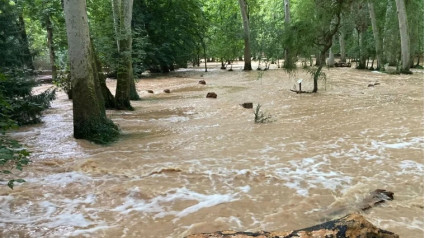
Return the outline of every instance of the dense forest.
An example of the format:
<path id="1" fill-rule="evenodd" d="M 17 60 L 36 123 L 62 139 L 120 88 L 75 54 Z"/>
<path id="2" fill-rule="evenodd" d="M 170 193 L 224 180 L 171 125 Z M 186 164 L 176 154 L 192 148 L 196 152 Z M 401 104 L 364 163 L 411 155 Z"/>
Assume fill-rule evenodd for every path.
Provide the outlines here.
<path id="1" fill-rule="evenodd" d="M 74 137 L 91 140 L 97 143 L 108 143 L 115 140 L 119 133 L 117 126 L 106 116 L 105 109 L 132 110 L 131 100 L 140 100 L 135 88 L 135 79 L 140 78 L 143 72 L 164 73 L 190 66 L 207 68 L 207 62 L 220 62 L 223 70 L 230 66 L 234 60 L 244 60 L 244 70 L 253 70 L 252 61 L 258 61 L 258 70 L 276 63 L 288 72 L 299 67 L 310 67 L 314 80 L 313 93 L 318 91 L 317 81 L 324 66 L 334 67 L 335 63 L 356 62 L 357 68 L 385 71 L 387 66 L 395 66 L 398 73 L 409 73 L 412 67 L 421 67 L 424 49 L 424 2 L 419 0 L 255 0 L 133 0 L 44 0 L 0 0 L 0 127 L 3 134 L 9 129 L 19 125 L 38 122 L 42 111 L 54 97 L 54 89 L 39 95 L 31 95 L 31 89 L 37 82 L 26 79 L 49 69 L 56 85 L 65 90 L 73 101 Z M 12 168 L 20 169 L 28 163 L 26 150 L 15 150 L 20 145 L 2 136 L 0 150 L 3 156 L 0 165 L 8 167 L 2 173 L 9 173 Z M 106 76 L 118 79 L 114 96 L 105 85 Z M 9 185 L 13 188 L 13 180 Z"/>

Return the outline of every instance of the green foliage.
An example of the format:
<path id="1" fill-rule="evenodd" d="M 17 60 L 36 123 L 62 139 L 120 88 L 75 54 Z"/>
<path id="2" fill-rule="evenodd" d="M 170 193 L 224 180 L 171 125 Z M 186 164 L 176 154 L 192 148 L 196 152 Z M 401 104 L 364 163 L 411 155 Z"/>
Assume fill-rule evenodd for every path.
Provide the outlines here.
<path id="1" fill-rule="evenodd" d="M 0 73 L 0 133 L 0 180 L 8 180 L 8 185 L 12 190 L 15 182 L 23 183 L 24 179 L 14 179 L 13 170 L 22 171 L 23 167 L 30 163 L 29 156 L 29 152 L 23 148 L 18 142 L 9 138 L 5 133 L 6 131 L 19 125 L 38 122 L 42 110 L 46 109 L 50 105 L 50 101 L 54 99 L 54 90 L 48 90 L 45 92 L 38 95 L 32 95 L 31 92 L 32 88 L 36 84 L 30 80 L 25 80 L 23 76 L 17 72 L 6 75 Z"/>
<path id="2" fill-rule="evenodd" d="M 72 88 L 70 76 L 70 72 L 66 71 L 67 72 L 61 71 L 60 70 L 56 78 L 53 83 L 59 88 L 60 88 L 67 94 L 69 99 L 72 99 Z"/>
<path id="3" fill-rule="evenodd" d="M 146 1 L 135 1 L 133 11 L 133 26 L 139 36 L 146 39 L 139 44 L 134 45 L 135 53 L 139 52 L 143 58 L 144 67 L 154 72 L 167 72 L 174 69 L 176 65 L 186 67 L 188 61 L 192 59 L 194 52 L 198 52 L 199 44 L 203 38 L 205 26 L 204 16 L 200 4 L 198 0 L 175 1 L 163 0 L 148 0 Z"/>
<path id="4" fill-rule="evenodd" d="M 31 91 L 34 86 L 36 86 L 36 82 L 27 78 L 28 77 L 18 71 L 14 71 L 5 76 L 0 77 L 0 91 L 4 97 L 4 101 L 8 104 L 8 107 L 0 108 L 0 114 L 7 114 L 10 119 L 16 122 L 17 125 L 23 125 L 32 124 L 40 122 L 40 119 L 42 111 L 50 106 L 50 102 L 55 98 L 55 89 L 49 89 L 42 93 L 37 95 L 32 95 Z"/>
<path id="5" fill-rule="evenodd" d="M 12 171 L 15 170 L 22 171 L 23 167 L 30 163 L 29 157 L 28 159 L 30 153 L 26 150 L 21 148 L 21 145 L 16 141 L 9 138 L 4 135 L 0 135 L 0 180 L 5 178 L 9 178 L 8 185 L 12 190 L 15 182 L 21 183 L 26 181 L 22 179 L 13 179 L 12 176 L 13 176 Z"/>
<path id="6" fill-rule="evenodd" d="M 25 27 L 24 22 L 22 16 L 22 9 L 19 5 L 15 4 L 11 4 L 11 1 L 7 0 L 0 0 L 0 67 L 31 67 L 32 63 L 32 56 L 29 54 L 28 43 L 25 33 Z"/>
<path id="7" fill-rule="evenodd" d="M 254 110 L 254 122 L 257 123 L 267 123 L 271 121 L 271 115 L 266 114 L 261 111 L 261 105 L 259 104 L 257 104 L 256 108 Z"/>

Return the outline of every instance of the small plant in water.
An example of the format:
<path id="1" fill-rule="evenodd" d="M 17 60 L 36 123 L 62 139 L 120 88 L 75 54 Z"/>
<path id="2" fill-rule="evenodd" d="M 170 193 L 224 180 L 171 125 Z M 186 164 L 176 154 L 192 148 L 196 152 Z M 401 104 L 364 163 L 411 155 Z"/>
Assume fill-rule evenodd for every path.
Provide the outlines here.
<path id="1" fill-rule="evenodd" d="M 258 103 L 254 111 L 255 119 L 254 117 L 254 122 L 257 123 L 265 123 L 270 122 L 271 118 L 271 115 L 265 114 L 259 109 L 261 109 L 261 105 L 259 104 Z"/>

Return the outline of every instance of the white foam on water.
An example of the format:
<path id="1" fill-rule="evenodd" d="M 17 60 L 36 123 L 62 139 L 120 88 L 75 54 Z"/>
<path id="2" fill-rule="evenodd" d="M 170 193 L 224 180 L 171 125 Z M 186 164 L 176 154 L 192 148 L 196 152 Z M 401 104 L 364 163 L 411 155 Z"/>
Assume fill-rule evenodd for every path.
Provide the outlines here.
<path id="1" fill-rule="evenodd" d="M 424 165 L 420 163 L 410 160 L 404 160 L 400 162 L 398 166 L 401 168 L 401 171 L 399 171 L 398 170 L 397 175 L 408 174 L 414 174 L 419 176 L 423 176 L 424 172 Z"/>
<path id="2" fill-rule="evenodd" d="M 77 229 L 71 232 L 68 232 L 63 235 L 67 237 L 80 236 L 84 236 L 86 234 L 85 236 L 87 237 L 92 237 L 86 233 L 91 233 L 95 232 L 99 230 L 104 230 L 109 229 L 113 226 L 103 225 L 99 225 L 92 228 L 84 229 Z"/>
<path id="3" fill-rule="evenodd" d="M 401 141 L 400 139 L 395 143 L 389 143 L 382 141 L 377 141 L 373 140 L 371 143 L 373 148 L 376 149 L 381 150 L 386 148 L 393 149 L 400 149 L 409 148 L 418 149 L 423 148 L 424 138 L 422 137 L 414 137 L 409 140 L 405 141 Z"/>
<path id="4" fill-rule="evenodd" d="M 208 195 L 195 192 L 184 187 L 168 191 L 165 195 L 161 195 L 148 200 L 138 199 L 133 198 L 134 194 L 136 190 L 132 190 L 125 200 L 123 204 L 112 210 L 127 214 L 133 211 L 136 211 L 148 214 L 153 214 L 153 218 L 162 218 L 169 215 L 175 216 L 174 222 L 179 219 L 188 215 L 196 212 L 204 208 L 212 207 L 224 203 L 235 201 L 235 194 L 212 194 Z M 197 203 L 181 210 L 172 210 L 172 204 L 180 200 L 181 201 L 186 200 L 197 201 Z"/>
<path id="5" fill-rule="evenodd" d="M 94 203 L 96 199 L 95 195 L 91 194 L 84 198 L 58 200 L 53 202 L 47 200 L 36 203 L 29 201 L 26 203 L 21 205 L 15 210 L 10 210 L 10 205 L 15 198 L 11 196 L 4 197 L 0 197 L 0 204 L 3 209 L 0 212 L 0 223 L 30 224 L 42 227 L 54 228 L 59 226 L 78 227 L 87 227 L 93 224 L 82 214 L 85 213 L 75 212 L 81 204 L 85 205 Z M 49 197 L 55 198 L 55 196 L 44 196 Z"/>
<path id="6" fill-rule="evenodd" d="M 67 172 L 63 173 L 51 174 L 45 177 L 41 178 L 26 178 L 27 181 L 33 183 L 47 184 L 51 186 L 51 185 L 55 185 L 63 187 L 67 186 L 68 184 L 75 183 L 79 183 L 83 185 L 87 184 L 87 183 L 92 181 L 92 178 L 82 173 L 77 172 L 73 171 L 74 172 Z"/>
<path id="7" fill-rule="evenodd" d="M 189 118 L 188 117 L 180 116 L 171 116 L 171 117 L 160 119 L 160 120 L 168 122 L 184 122 L 189 120 Z"/>
<path id="8" fill-rule="evenodd" d="M 319 187 L 327 189 L 334 191 L 338 188 L 343 188 L 351 183 L 352 178 L 339 172 L 333 171 L 327 171 L 324 169 L 330 167 L 329 162 L 326 158 L 320 159 L 318 157 L 314 158 L 306 158 L 300 161 L 296 160 L 288 161 L 291 166 L 280 168 L 274 168 L 274 171 L 279 178 L 285 181 L 285 186 L 296 190 L 299 195 L 306 197 L 309 195 L 309 189 Z"/>

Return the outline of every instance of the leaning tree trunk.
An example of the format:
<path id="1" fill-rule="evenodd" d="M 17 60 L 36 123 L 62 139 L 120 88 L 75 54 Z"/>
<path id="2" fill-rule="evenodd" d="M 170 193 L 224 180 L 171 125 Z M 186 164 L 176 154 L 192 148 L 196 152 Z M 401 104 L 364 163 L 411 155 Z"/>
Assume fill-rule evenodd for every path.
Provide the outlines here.
<path id="1" fill-rule="evenodd" d="M 116 108 L 120 110 L 133 110 L 133 109 L 130 103 L 130 94 L 137 94 L 135 87 L 133 76 L 132 61 L 132 43 L 131 28 L 132 10 L 133 0 L 112 0 L 113 6 L 114 25 L 117 41 L 117 46 L 119 55 L 119 59 L 117 71 L 117 84 L 115 96 L 116 102 Z"/>
<path id="2" fill-rule="evenodd" d="M 47 41 L 49 52 L 50 61 L 52 74 L 52 80 L 56 80 L 57 76 L 57 70 L 55 62 L 55 53 L 53 39 L 53 28 L 51 22 L 50 15 L 46 16 L 46 25 L 47 37 Z"/>
<path id="3" fill-rule="evenodd" d="M 64 9 L 68 43 L 68 51 L 70 64 L 73 100 L 73 113 L 74 137 L 78 139 L 87 139 L 99 143 L 106 143 L 113 140 L 118 134 L 118 128 L 106 117 L 103 99 L 97 79 L 97 73 L 93 55 L 89 33 L 88 19 L 86 11 L 86 0 L 64 0 Z"/>
<path id="4" fill-rule="evenodd" d="M 246 1 L 247 0 L 239 0 L 239 3 L 243 22 L 244 32 L 244 40 L 245 44 L 244 55 L 244 70 L 252 70 L 251 61 L 250 39 L 249 17 L 248 14 L 248 7 Z"/>
<path id="5" fill-rule="evenodd" d="M 409 44 L 410 44 L 408 28 L 407 15 L 404 0 L 396 0 L 397 13 L 399 22 L 399 27 L 401 43 L 401 58 L 402 64 L 401 71 L 404 72 L 410 72 L 410 49 Z"/>
<path id="6" fill-rule="evenodd" d="M 381 69 L 383 61 L 382 60 L 382 39 L 379 32 L 378 25 L 377 25 L 375 12 L 374 5 L 373 1 L 369 0 L 368 1 L 368 5 L 371 21 L 373 32 L 375 44 L 375 48 L 377 61 L 377 70 Z"/>

